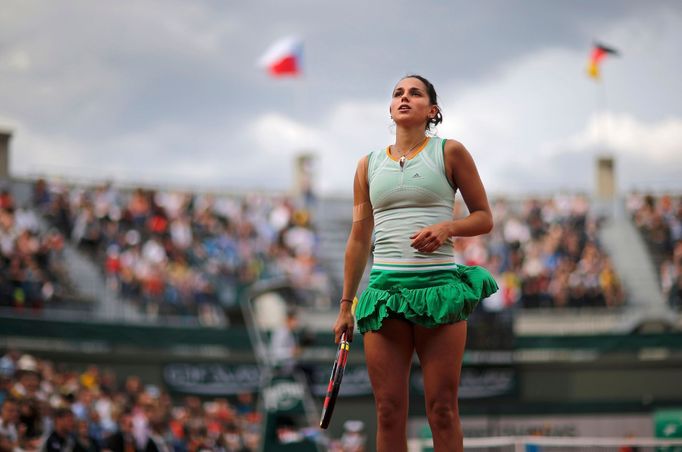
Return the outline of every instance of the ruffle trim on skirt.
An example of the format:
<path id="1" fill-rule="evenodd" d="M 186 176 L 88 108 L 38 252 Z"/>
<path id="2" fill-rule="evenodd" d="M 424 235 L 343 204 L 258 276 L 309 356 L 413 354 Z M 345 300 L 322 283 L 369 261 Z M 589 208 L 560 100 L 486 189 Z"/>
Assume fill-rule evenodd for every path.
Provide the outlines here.
<path id="1" fill-rule="evenodd" d="M 393 314 L 397 314 L 414 323 L 430 328 L 467 319 L 478 303 L 498 290 L 498 285 L 488 270 L 479 266 L 469 266 L 459 265 L 457 269 L 451 271 L 454 273 L 451 282 L 422 288 L 406 288 L 398 285 L 383 289 L 370 286 L 364 291 L 358 303 L 355 314 L 360 333 L 379 330 L 384 319 Z"/>

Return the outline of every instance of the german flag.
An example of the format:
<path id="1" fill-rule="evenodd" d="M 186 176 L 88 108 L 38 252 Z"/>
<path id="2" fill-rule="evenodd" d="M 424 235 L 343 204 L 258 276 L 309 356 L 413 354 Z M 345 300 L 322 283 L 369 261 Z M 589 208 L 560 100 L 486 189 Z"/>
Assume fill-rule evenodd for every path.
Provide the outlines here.
<path id="1" fill-rule="evenodd" d="M 618 56 L 619 52 L 613 48 L 599 43 L 595 43 L 589 59 L 587 69 L 588 75 L 594 79 L 600 79 L 600 62 L 604 59 L 607 54 Z"/>

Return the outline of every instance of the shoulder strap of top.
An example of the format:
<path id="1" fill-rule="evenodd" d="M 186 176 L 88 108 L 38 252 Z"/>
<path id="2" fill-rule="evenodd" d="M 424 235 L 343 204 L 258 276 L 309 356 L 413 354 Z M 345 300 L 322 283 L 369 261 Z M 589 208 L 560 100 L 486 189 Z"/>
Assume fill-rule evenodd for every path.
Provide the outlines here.
<path id="1" fill-rule="evenodd" d="M 435 136 L 433 136 L 429 145 L 430 150 L 429 152 L 431 157 L 434 161 L 440 168 L 445 173 L 444 155 L 445 145 L 445 139 Z"/>
<path id="2" fill-rule="evenodd" d="M 385 148 L 373 151 L 368 154 L 368 158 L 367 179 L 370 180 L 372 179 L 374 173 L 382 161 L 382 157 L 385 156 Z"/>
<path id="3" fill-rule="evenodd" d="M 438 146 L 439 150 L 438 155 L 443 169 L 443 173 L 445 176 L 445 178 L 450 186 L 454 191 L 457 191 L 457 187 L 455 186 L 447 173 L 447 169 L 445 163 L 445 148 L 447 139 L 441 138 L 441 144 L 442 145 Z"/>

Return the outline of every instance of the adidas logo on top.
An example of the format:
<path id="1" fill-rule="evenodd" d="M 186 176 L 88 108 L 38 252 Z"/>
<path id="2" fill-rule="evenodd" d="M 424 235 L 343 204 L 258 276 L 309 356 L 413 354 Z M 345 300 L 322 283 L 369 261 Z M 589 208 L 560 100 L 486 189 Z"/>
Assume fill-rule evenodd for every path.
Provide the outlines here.
<path id="1" fill-rule="evenodd" d="M 419 173 L 415 173 L 412 177 L 412 179 L 415 179 L 422 178 L 422 177 Z"/>

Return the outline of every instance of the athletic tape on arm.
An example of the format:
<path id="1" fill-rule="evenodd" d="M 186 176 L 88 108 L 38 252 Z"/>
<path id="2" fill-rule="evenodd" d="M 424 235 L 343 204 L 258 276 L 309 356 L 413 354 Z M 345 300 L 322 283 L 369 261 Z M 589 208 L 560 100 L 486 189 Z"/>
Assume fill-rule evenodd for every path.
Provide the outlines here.
<path id="1" fill-rule="evenodd" d="M 373 212 L 372 211 L 371 203 L 365 202 L 360 204 L 353 207 L 353 222 L 361 221 L 371 216 Z"/>

